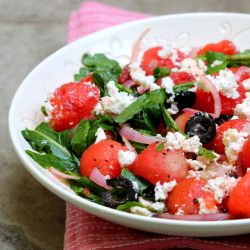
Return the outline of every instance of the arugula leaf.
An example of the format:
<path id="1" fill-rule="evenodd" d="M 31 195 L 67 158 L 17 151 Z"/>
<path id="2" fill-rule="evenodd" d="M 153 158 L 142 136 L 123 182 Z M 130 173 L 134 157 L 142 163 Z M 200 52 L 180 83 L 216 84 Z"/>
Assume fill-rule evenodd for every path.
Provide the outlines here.
<path id="1" fill-rule="evenodd" d="M 158 80 L 160 78 L 168 76 L 171 72 L 171 69 L 167 69 L 162 67 L 156 67 L 153 72 L 153 74 L 156 80 Z"/>
<path id="2" fill-rule="evenodd" d="M 82 120 L 77 127 L 76 131 L 71 140 L 71 144 L 72 150 L 77 156 L 81 156 L 81 155 L 85 150 L 88 146 L 88 134 L 91 128 L 91 126 L 90 121 L 86 120 Z"/>
<path id="3" fill-rule="evenodd" d="M 67 159 L 63 159 L 51 154 L 41 154 L 28 150 L 24 151 L 35 161 L 40 165 L 45 168 L 53 167 L 64 173 L 71 174 L 73 173 L 78 175 L 79 173 L 79 167 L 75 160 L 69 158 Z"/>
<path id="4" fill-rule="evenodd" d="M 121 177 L 125 178 L 133 182 L 136 182 L 139 188 L 139 193 L 141 194 L 149 185 L 150 184 L 146 182 L 141 180 L 137 177 L 131 172 L 125 168 L 123 168 L 121 173 Z"/>
<path id="5" fill-rule="evenodd" d="M 173 90 L 176 94 L 177 93 L 181 91 L 187 91 L 191 88 L 195 86 L 195 82 L 186 82 L 186 83 L 175 85 L 173 86 Z"/>
<path id="6" fill-rule="evenodd" d="M 75 81 L 79 81 L 86 77 L 87 77 L 87 76 L 90 72 L 90 70 L 89 69 L 85 67 L 81 67 L 78 74 L 74 74 L 74 79 Z"/>
<path id="7" fill-rule="evenodd" d="M 142 143 L 134 142 L 130 142 L 137 152 L 138 153 L 142 152 L 148 145 Z"/>
<path id="8" fill-rule="evenodd" d="M 153 91 L 144 94 L 138 97 L 138 99 L 130 105 L 119 115 L 113 120 L 118 123 L 124 123 L 132 118 L 133 118 L 133 116 L 141 111 L 145 108 L 152 106 L 150 105 L 160 104 L 164 103 L 166 99 L 166 95 L 165 90 L 161 89 Z"/>
<path id="9" fill-rule="evenodd" d="M 221 70 L 223 70 L 227 67 L 229 63 L 226 59 L 226 58 L 225 54 L 221 53 L 214 52 L 208 51 L 205 56 L 208 63 L 208 66 L 207 73 L 210 74 L 218 72 Z M 222 62 L 218 65 L 213 66 L 213 64 L 217 61 Z"/>
<path id="10" fill-rule="evenodd" d="M 159 152 L 163 150 L 164 148 L 164 143 L 160 143 L 162 144 L 157 145 L 156 150 L 157 151 Z"/>
<path id="11" fill-rule="evenodd" d="M 41 106 L 41 111 L 44 116 L 48 116 L 45 106 Z"/>
<path id="12" fill-rule="evenodd" d="M 162 105 L 161 107 L 163 116 L 164 122 L 167 128 L 171 129 L 171 128 L 175 130 L 176 132 L 180 132 L 180 129 L 179 128 L 169 113 L 166 108 Z"/>
<path id="13" fill-rule="evenodd" d="M 33 149 L 39 152 L 43 152 L 45 153 L 52 154 L 60 158 L 65 159 L 71 158 L 72 156 L 68 149 L 67 148 L 69 147 L 70 143 L 70 139 L 69 137 L 70 131 L 68 130 L 61 132 L 57 132 L 52 129 L 47 123 L 42 123 L 34 130 L 32 130 L 26 129 L 22 131 L 21 132 L 23 136 L 29 143 Z"/>
<path id="14" fill-rule="evenodd" d="M 216 159 L 217 156 L 216 155 L 214 151 L 206 149 L 207 148 L 201 147 L 200 148 L 198 154 L 198 155 L 206 157 L 212 159 Z"/>
<path id="15" fill-rule="evenodd" d="M 124 204 L 120 205 L 116 208 L 116 209 L 120 211 L 127 211 L 131 208 L 137 206 L 144 208 L 146 207 L 144 206 L 139 202 L 133 201 L 131 201 Z"/>
<path id="16" fill-rule="evenodd" d="M 84 197 L 98 204 L 104 205 L 103 201 L 102 201 L 101 197 L 98 196 L 94 194 L 87 188 L 85 188 L 75 184 L 71 184 L 70 187 L 73 191 L 79 195 Z"/>

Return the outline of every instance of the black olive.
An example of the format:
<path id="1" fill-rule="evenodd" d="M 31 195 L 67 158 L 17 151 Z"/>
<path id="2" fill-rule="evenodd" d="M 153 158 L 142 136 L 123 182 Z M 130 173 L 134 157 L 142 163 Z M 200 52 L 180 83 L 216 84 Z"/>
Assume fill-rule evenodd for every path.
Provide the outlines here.
<path id="1" fill-rule="evenodd" d="M 220 125 L 229 120 L 233 117 L 232 115 L 224 114 L 221 115 L 217 118 L 215 119 L 215 123 L 219 125 Z"/>
<path id="2" fill-rule="evenodd" d="M 214 120 L 212 117 L 212 116 L 205 112 L 198 112 L 191 116 L 190 118 L 187 122 L 185 126 L 185 133 L 190 137 L 197 135 L 199 137 L 202 144 L 206 144 L 207 143 L 213 139 L 216 133 L 216 125 Z"/>
<path id="3" fill-rule="evenodd" d="M 195 92 L 187 91 L 181 91 L 177 93 L 176 93 L 174 98 L 174 102 L 178 103 L 177 104 L 178 109 L 181 110 L 185 108 L 189 108 L 193 106 L 194 105 L 196 100 L 196 96 Z"/>
<path id="4" fill-rule="evenodd" d="M 143 193 L 144 197 L 145 198 L 150 200 L 154 200 L 155 198 L 155 194 L 154 187 L 155 186 L 151 185 L 145 189 Z"/>
<path id="5" fill-rule="evenodd" d="M 107 184 L 115 189 L 125 189 L 125 196 L 121 198 L 117 197 L 114 195 L 112 195 L 112 192 L 106 192 L 102 193 L 102 199 L 105 205 L 109 207 L 116 208 L 116 207 L 125 203 L 129 201 L 133 201 L 137 199 L 138 197 L 138 191 L 139 191 L 137 186 L 133 184 L 133 182 L 127 179 L 122 177 L 118 177 L 118 178 L 107 179 L 106 182 Z"/>

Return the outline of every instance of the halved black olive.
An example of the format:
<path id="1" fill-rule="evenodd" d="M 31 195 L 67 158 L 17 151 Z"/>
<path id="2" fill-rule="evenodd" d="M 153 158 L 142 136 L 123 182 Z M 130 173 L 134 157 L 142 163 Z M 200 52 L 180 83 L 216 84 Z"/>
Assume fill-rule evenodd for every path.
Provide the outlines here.
<path id="1" fill-rule="evenodd" d="M 105 205 L 109 207 L 116 208 L 116 207 L 125 203 L 129 201 L 133 201 L 137 199 L 138 197 L 138 186 L 134 185 L 135 184 L 131 181 L 127 179 L 122 177 L 118 177 L 118 178 L 107 179 L 106 181 L 107 185 L 108 185 L 114 188 L 111 192 L 106 192 L 102 193 L 102 199 Z M 125 193 L 122 198 L 116 196 L 112 194 L 112 191 L 117 190 L 117 189 L 120 190 L 120 189 L 124 189 L 125 191 Z"/>
<path id="2" fill-rule="evenodd" d="M 213 139 L 216 133 L 216 125 L 214 120 L 211 115 L 205 112 L 198 112 L 191 116 L 190 118 L 187 122 L 185 126 L 185 133 L 190 137 L 197 135 L 199 137 L 202 144 L 206 144 L 207 143 Z"/>
<path id="3" fill-rule="evenodd" d="M 224 114 L 221 115 L 217 118 L 215 119 L 215 123 L 219 125 L 220 125 L 229 120 L 233 117 L 232 115 Z"/>
<path id="4" fill-rule="evenodd" d="M 185 108 L 189 108 L 193 106 L 194 105 L 196 100 L 196 96 L 195 92 L 187 91 L 180 91 L 180 92 L 175 94 L 174 100 L 177 104 L 178 109 L 181 110 Z"/>

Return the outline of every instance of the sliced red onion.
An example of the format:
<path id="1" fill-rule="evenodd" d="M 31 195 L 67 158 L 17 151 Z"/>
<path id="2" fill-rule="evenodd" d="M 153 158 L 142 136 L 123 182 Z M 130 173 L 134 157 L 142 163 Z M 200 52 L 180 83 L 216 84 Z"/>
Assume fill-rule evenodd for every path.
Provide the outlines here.
<path id="1" fill-rule="evenodd" d="M 160 218 L 169 219 L 178 220 L 195 221 L 220 221 L 230 219 L 230 215 L 227 213 L 215 213 L 213 214 L 205 214 L 187 215 L 178 215 L 164 214 L 160 214 L 159 216 Z"/>
<path id="2" fill-rule="evenodd" d="M 128 150 L 137 154 L 137 151 L 135 149 L 129 141 L 129 139 L 128 141 L 125 137 L 121 136 L 124 143 Z"/>
<path id="3" fill-rule="evenodd" d="M 241 132 L 245 132 L 249 134 L 250 136 L 250 122 L 247 122 L 244 126 Z"/>
<path id="4" fill-rule="evenodd" d="M 71 175 L 70 175 L 63 173 L 52 167 L 50 167 L 49 170 L 51 173 L 59 177 L 66 179 L 71 179 L 75 180 L 79 179 L 79 177 Z"/>
<path id="5" fill-rule="evenodd" d="M 247 73 L 250 74 L 250 67 L 243 66 L 239 67 L 240 68 L 236 71 L 235 76 L 236 80 L 239 81 L 240 81 L 241 78 L 243 74 Z"/>
<path id="6" fill-rule="evenodd" d="M 196 57 L 200 49 L 200 47 L 193 47 L 189 53 L 188 53 L 187 57 L 192 58 Z"/>
<path id="7" fill-rule="evenodd" d="M 138 86 L 140 87 L 137 87 L 137 91 L 140 95 L 141 94 L 145 93 L 148 89 L 148 88 L 142 86 Z"/>
<path id="8" fill-rule="evenodd" d="M 106 180 L 108 179 L 107 177 L 101 174 L 97 167 L 95 167 L 92 171 L 89 177 L 89 179 L 96 183 L 98 185 L 108 190 L 110 190 L 113 188 L 111 187 L 106 184 Z"/>
<path id="9" fill-rule="evenodd" d="M 139 52 L 141 45 L 142 41 L 147 34 L 150 30 L 150 28 L 147 28 L 146 30 L 142 32 L 142 33 L 137 40 L 134 45 L 131 56 L 130 61 L 130 63 L 134 62 L 138 60 Z"/>
<path id="10" fill-rule="evenodd" d="M 132 88 L 130 87 L 134 86 L 138 84 L 133 80 L 128 80 L 124 82 L 123 85 L 127 88 Z"/>
<path id="11" fill-rule="evenodd" d="M 152 144 L 152 143 L 161 141 L 161 138 L 154 136 L 153 136 L 142 134 L 139 132 L 135 130 L 127 125 L 125 125 L 121 128 L 120 133 L 120 135 L 128 140 L 129 140 L 141 143 L 148 144 Z"/>
<path id="12" fill-rule="evenodd" d="M 213 118 L 218 118 L 220 116 L 221 110 L 221 101 L 220 97 L 219 92 L 212 82 L 205 76 L 200 76 L 200 79 L 199 84 L 201 84 L 204 91 L 211 92 L 212 95 L 214 100 L 214 113 L 212 114 Z M 199 85 L 198 86 L 199 88 Z"/>

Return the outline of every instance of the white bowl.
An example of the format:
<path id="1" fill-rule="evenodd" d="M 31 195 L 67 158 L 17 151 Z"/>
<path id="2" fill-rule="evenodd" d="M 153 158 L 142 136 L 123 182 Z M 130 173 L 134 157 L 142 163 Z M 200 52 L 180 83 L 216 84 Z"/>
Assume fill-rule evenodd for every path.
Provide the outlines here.
<path id="1" fill-rule="evenodd" d="M 115 210 L 91 202 L 74 194 L 72 191 L 54 178 L 45 170 L 38 165 L 25 153 L 25 149 L 30 148 L 28 144 L 22 137 L 20 131 L 26 127 L 33 128 L 39 123 L 40 117 L 39 112 L 41 103 L 45 100 L 48 93 L 53 91 L 59 85 L 73 80 L 73 74 L 79 70 L 81 57 L 84 52 L 94 53 L 101 52 L 120 60 L 125 64 L 128 59 L 128 55 L 130 55 L 132 46 L 137 37 L 147 28 L 151 28 L 151 32 L 147 35 L 146 44 L 153 44 L 162 40 L 171 40 L 175 42 L 177 46 L 195 46 L 223 39 L 228 39 L 232 40 L 242 49 L 249 48 L 250 40 L 250 15 L 227 13 L 200 13 L 198 14 L 187 14 L 162 16 L 134 22 L 118 26 L 90 35 L 64 47 L 53 54 L 46 59 L 34 69 L 24 80 L 17 91 L 12 102 L 9 114 L 9 128 L 13 144 L 18 155 L 26 168 L 38 181 L 52 192 L 64 200 L 87 212 L 107 220 L 126 226 L 146 231 L 165 234 L 188 236 L 223 236 L 250 233 L 250 219 L 233 220 L 214 222 L 201 222 L 179 221 L 145 217 Z"/>

